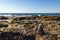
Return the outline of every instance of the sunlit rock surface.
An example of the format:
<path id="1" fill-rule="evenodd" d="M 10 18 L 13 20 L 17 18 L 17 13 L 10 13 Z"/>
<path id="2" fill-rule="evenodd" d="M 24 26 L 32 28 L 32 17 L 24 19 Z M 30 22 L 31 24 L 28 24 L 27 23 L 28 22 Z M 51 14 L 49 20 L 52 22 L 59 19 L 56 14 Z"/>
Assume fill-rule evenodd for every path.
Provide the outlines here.
<path id="1" fill-rule="evenodd" d="M 60 22 L 59 24 L 60 20 L 60 16 L 26 16 L 20 17 L 22 16 L 14 17 L 8 17 L 2 16 L 4 17 L 0 16 L 0 40 L 60 40 Z"/>

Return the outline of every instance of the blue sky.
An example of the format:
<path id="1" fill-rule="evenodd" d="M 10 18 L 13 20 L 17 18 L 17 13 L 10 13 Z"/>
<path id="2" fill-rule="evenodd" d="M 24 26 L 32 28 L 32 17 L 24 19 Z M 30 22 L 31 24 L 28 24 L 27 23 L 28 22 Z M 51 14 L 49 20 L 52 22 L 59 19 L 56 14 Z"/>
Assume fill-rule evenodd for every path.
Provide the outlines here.
<path id="1" fill-rule="evenodd" d="M 60 13 L 60 0 L 0 0 L 0 13 Z"/>

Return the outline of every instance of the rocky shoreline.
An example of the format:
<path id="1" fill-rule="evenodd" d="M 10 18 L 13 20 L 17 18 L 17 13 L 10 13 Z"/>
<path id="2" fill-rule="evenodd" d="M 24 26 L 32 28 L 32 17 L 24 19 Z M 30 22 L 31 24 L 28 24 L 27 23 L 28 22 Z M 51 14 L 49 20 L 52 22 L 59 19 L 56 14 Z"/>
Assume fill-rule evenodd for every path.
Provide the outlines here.
<path id="1" fill-rule="evenodd" d="M 15 18 L 10 17 L 0 16 L 0 40 L 58 40 L 56 39 L 60 40 L 60 38 L 58 38 L 58 35 L 60 37 L 59 34 L 60 36 L 60 23 L 59 25 L 60 20 L 60 16 L 33 16 L 19 17 L 13 17 Z"/>

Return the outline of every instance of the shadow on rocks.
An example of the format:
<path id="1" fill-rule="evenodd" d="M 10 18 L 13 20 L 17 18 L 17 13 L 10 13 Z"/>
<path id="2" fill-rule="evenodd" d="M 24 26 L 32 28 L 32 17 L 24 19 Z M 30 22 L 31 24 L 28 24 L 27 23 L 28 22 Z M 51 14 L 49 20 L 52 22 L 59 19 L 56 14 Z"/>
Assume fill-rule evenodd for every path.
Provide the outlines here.
<path id="1" fill-rule="evenodd" d="M 4 32 L 0 31 L 0 40 L 35 40 L 35 36 L 33 35 L 29 35 L 27 36 L 22 34 L 18 32 L 14 33 L 16 32 Z"/>

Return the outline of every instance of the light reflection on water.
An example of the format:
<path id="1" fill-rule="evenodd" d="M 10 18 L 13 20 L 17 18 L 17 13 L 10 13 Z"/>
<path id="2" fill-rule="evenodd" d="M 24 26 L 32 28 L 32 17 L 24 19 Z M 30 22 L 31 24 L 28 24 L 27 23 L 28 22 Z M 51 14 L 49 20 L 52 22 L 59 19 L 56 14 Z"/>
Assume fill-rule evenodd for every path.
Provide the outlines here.
<path id="1" fill-rule="evenodd" d="M 60 15 L 60 13 L 0 13 L 0 15 L 46 15 L 44 16 L 51 15 Z"/>

